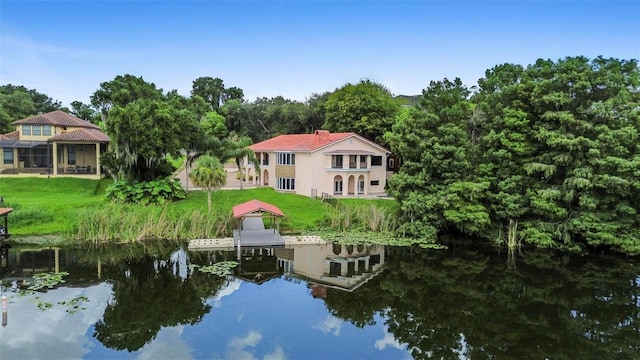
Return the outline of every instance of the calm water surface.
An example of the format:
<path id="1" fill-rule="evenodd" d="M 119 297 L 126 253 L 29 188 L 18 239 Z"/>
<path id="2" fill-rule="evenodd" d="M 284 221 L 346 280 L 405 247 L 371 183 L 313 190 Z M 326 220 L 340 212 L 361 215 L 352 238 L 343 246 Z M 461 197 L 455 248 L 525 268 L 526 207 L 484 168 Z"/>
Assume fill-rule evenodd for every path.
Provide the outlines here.
<path id="1" fill-rule="evenodd" d="M 8 297 L 6 325 L 0 328 L 0 359 L 408 359 L 413 358 L 482 359 L 640 359 L 640 262 L 633 258 L 606 255 L 594 256 L 528 251 L 513 255 L 460 245 L 444 250 L 374 246 L 305 246 L 235 251 L 190 252 L 168 244 L 148 246 L 125 246 L 105 248 L 33 249 L 16 246 L 3 255 L 1 264 L 2 294 Z M 68 271 L 65 283 L 45 292 L 22 294 L 18 285 L 31 282 L 34 273 Z M 204 266 L 227 261 L 240 262 L 227 277 L 201 271 Z"/>

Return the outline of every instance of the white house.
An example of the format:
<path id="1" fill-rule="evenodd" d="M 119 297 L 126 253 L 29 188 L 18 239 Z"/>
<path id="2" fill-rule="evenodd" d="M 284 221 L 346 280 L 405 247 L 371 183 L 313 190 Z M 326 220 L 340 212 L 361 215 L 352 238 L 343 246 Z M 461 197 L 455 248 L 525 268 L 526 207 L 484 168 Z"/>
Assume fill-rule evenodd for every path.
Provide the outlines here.
<path id="1" fill-rule="evenodd" d="M 259 166 L 258 173 L 252 164 L 247 169 L 247 174 L 259 185 L 272 187 L 281 191 L 294 192 L 298 194 L 315 197 L 324 195 L 339 196 L 359 196 L 384 194 L 387 179 L 392 173 L 393 164 L 389 164 L 389 150 L 369 140 L 354 133 L 331 133 L 325 130 L 319 130 L 312 134 L 281 135 L 250 146 L 255 153 Z"/>

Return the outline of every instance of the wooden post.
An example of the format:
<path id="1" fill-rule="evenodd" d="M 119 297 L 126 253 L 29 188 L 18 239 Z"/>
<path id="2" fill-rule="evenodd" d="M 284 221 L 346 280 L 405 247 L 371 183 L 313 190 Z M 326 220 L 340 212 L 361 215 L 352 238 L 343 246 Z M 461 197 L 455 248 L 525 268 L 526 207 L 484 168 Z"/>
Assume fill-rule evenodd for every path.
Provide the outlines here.
<path id="1" fill-rule="evenodd" d="M 7 326 L 8 310 L 8 303 L 7 298 L 4 294 L 2 297 L 2 326 L 5 327 Z"/>

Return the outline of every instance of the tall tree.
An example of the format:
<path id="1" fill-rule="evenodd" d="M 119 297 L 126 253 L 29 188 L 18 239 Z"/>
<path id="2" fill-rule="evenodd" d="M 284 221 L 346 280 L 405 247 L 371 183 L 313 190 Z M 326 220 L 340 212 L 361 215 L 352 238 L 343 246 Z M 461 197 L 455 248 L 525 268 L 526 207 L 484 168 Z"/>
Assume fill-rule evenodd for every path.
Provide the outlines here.
<path id="1" fill-rule="evenodd" d="M 325 120 L 324 129 L 335 132 L 354 132 L 371 140 L 386 145 L 383 135 L 386 131 L 389 131 L 400 108 L 399 104 L 393 97 L 389 90 L 382 85 L 368 80 L 364 80 L 356 84 L 347 84 L 333 92 L 328 98 L 324 106 L 325 110 Z"/>
<path id="2" fill-rule="evenodd" d="M 468 99 L 470 92 L 458 79 L 451 81 L 445 79 L 440 82 L 433 82 L 424 91 L 418 107 L 403 109 L 392 130 L 385 135 L 386 139 L 391 146 L 392 151 L 402 159 L 402 168 L 389 181 L 389 193 L 399 201 L 404 220 L 402 229 L 405 233 L 431 241 L 435 241 L 437 234 L 451 226 L 464 233 L 473 234 L 483 230 L 490 222 L 489 212 L 484 203 L 484 199 L 489 183 L 476 180 L 469 136 L 469 119 L 472 114 L 472 105 Z"/>
<path id="3" fill-rule="evenodd" d="M 155 84 L 147 82 L 141 77 L 136 77 L 129 74 L 115 76 L 113 80 L 106 82 L 102 82 L 99 89 L 90 97 L 91 103 L 102 115 L 103 121 L 107 120 L 110 110 L 115 106 L 123 107 L 137 100 L 160 100 L 164 98 L 162 89 L 156 88 Z"/>
<path id="4" fill-rule="evenodd" d="M 204 77 L 200 77 L 192 82 L 192 88 L 191 92 L 192 96 L 199 96 L 205 100 L 210 105 L 212 110 L 217 112 L 223 102 L 223 97 L 225 88 L 223 80 L 219 78 Z"/>
<path id="5" fill-rule="evenodd" d="M 89 104 L 85 104 L 80 101 L 72 101 L 71 104 L 71 109 L 70 113 L 78 118 L 83 119 L 92 123 L 96 124 L 100 121 L 100 117 L 96 110 Z"/>
<path id="6" fill-rule="evenodd" d="M 323 93 L 313 93 L 307 98 L 305 103 L 306 107 L 305 121 L 303 126 L 305 130 L 301 133 L 312 133 L 316 130 L 321 129 L 326 120 L 326 102 L 332 92 L 325 92 Z"/>
<path id="7" fill-rule="evenodd" d="M 229 100 L 237 100 L 241 102 L 245 101 L 244 100 L 244 92 L 241 88 L 235 87 L 231 87 L 229 88 L 225 88 L 223 94 L 222 98 L 222 102 L 225 103 Z"/>
<path id="8" fill-rule="evenodd" d="M 186 147 L 185 141 L 191 136 L 189 132 L 193 132 L 193 118 L 189 111 L 179 109 L 166 101 L 140 100 L 130 103 L 123 107 L 117 106 L 111 109 L 106 127 L 107 132 L 111 138 L 110 152 L 115 160 L 116 169 L 109 169 L 129 181 L 149 181 L 168 176 L 173 170 L 166 160 L 166 155 L 169 154 L 176 157 L 180 157 L 180 151 Z"/>
<path id="9" fill-rule="evenodd" d="M 223 115 L 226 120 L 226 127 L 229 132 L 234 132 L 240 134 L 247 134 L 248 129 L 249 125 L 249 118 L 248 107 L 244 104 L 238 100 L 233 99 L 226 102 L 222 107 L 219 112 Z"/>
<path id="10" fill-rule="evenodd" d="M 61 109 L 61 104 L 48 96 L 39 92 L 34 89 L 28 89 L 21 85 L 18 86 L 10 84 L 0 86 L 0 133 L 5 133 L 14 130 L 12 122 L 18 120 L 34 115 L 45 113 Z"/>
<path id="11" fill-rule="evenodd" d="M 529 108 L 518 97 L 523 88 L 524 69 L 521 65 L 503 64 L 486 71 L 485 77 L 479 80 L 479 92 L 474 95 L 474 102 L 478 104 L 476 109 L 483 114 L 483 123 L 473 124 L 480 129 L 474 140 L 480 143 L 481 171 L 478 176 L 491 183 L 490 194 L 491 207 L 494 224 L 489 236 L 499 241 L 506 241 L 511 248 L 520 243 L 517 229 L 525 214 L 529 212 L 529 197 L 527 193 L 535 181 L 524 172 L 523 164 L 531 162 L 535 148 L 530 140 L 534 131 L 531 127 L 532 119 Z"/>

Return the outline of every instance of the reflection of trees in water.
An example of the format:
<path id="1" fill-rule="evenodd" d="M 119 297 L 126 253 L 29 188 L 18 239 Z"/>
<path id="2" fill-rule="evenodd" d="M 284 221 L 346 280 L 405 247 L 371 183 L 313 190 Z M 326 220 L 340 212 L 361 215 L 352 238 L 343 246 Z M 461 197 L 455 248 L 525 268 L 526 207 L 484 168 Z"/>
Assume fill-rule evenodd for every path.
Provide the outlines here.
<path id="1" fill-rule="evenodd" d="M 414 248 L 394 248 L 387 251 L 385 271 L 352 293 L 329 289 L 325 302 L 331 314 L 361 327 L 373 323 L 375 314 L 379 313 L 385 318 L 388 329 L 400 343 L 406 343 L 415 358 L 456 358 L 463 352 L 472 359 L 495 358 L 603 358 L 632 359 L 640 357 L 639 314 L 640 285 L 637 280 L 640 272 L 640 262 L 636 259 L 601 256 L 597 258 L 577 255 L 561 255 L 551 252 L 533 252 L 520 255 L 515 269 L 506 254 L 502 255 L 463 248 L 452 251 L 419 250 Z"/>
<path id="2" fill-rule="evenodd" d="M 144 255 L 122 257 L 122 262 L 112 264 L 104 269 L 104 277 L 113 284 L 113 298 L 108 305 L 102 319 L 96 323 L 94 335 L 104 346 L 119 350 L 136 351 L 155 337 L 161 328 L 183 324 L 194 324 L 200 322 L 203 316 L 210 311 L 210 306 L 205 303 L 206 298 L 210 297 L 225 283 L 225 279 L 214 275 L 187 271 L 187 278 L 180 277 L 180 263 L 171 259 L 171 252 L 162 252 L 155 254 L 148 249 Z"/>

